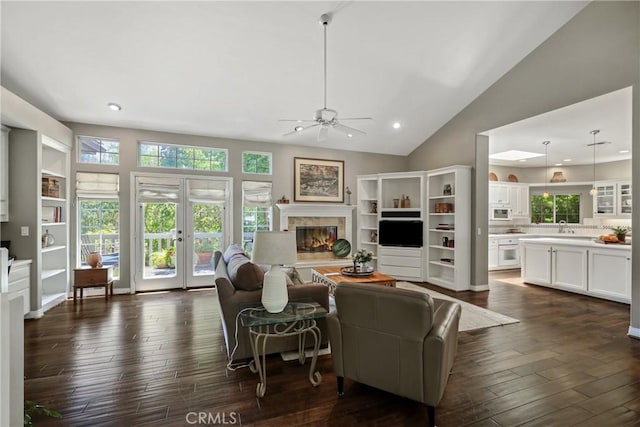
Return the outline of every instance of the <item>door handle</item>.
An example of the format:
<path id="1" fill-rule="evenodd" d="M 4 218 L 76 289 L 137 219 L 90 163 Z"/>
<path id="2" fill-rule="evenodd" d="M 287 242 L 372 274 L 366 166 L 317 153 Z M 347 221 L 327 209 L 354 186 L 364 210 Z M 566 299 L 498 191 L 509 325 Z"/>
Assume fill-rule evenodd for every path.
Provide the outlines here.
<path id="1" fill-rule="evenodd" d="M 172 239 L 175 241 L 182 242 L 183 240 L 183 238 L 181 237 L 176 238 L 178 239 Z"/>

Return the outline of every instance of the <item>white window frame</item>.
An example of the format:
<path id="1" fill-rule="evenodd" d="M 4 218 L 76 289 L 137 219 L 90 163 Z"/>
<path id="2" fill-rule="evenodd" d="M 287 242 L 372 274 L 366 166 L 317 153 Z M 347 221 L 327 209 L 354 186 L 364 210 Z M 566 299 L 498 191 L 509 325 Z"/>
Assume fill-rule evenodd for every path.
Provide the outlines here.
<path id="1" fill-rule="evenodd" d="M 242 152 L 241 162 L 242 174 L 263 175 L 273 175 L 273 155 L 271 152 L 253 151 L 248 150 Z M 269 158 L 269 171 L 265 173 L 260 172 L 246 171 L 244 168 L 245 161 L 244 163 L 245 154 L 249 154 L 264 155 Z"/>
<path id="2" fill-rule="evenodd" d="M 203 146 L 188 145 L 182 144 L 160 142 L 143 140 L 138 140 L 136 149 L 137 165 L 142 168 L 157 168 L 167 170 L 190 171 L 216 172 L 223 173 L 227 173 L 229 168 L 229 150 L 222 148 Z M 178 148 L 184 148 L 202 150 L 223 152 L 225 155 L 225 162 L 224 169 L 218 169 L 214 170 L 208 169 L 182 168 L 177 166 L 165 166 L 157 165 L 149 166 L 141 164 L 141 157 L 140 148 L 142 144 L 161 146 L 169 146 Z M 161 160 L 159 156 L 157 160 Z"/>
<path id="3" fill-rule="evenodd" d="M 93 165 L 97 165 L 109 167 L 115 167 L 120 165 L 120 158 L 121 154 L 120 149 L 120 140 L 116 138 L 104 137 L 100 137 L 84 135 L 78 135 L 76 139 L 77 143 L 76 157 L 79 164 Z M 81 157 L 82 152 L 81 141 L 82 138 L 87 138 L 94 139 L 102 141 L 116 142 L 118 145 L 118 163 L 113 163 L 91 162 L 83 161 Z"/>

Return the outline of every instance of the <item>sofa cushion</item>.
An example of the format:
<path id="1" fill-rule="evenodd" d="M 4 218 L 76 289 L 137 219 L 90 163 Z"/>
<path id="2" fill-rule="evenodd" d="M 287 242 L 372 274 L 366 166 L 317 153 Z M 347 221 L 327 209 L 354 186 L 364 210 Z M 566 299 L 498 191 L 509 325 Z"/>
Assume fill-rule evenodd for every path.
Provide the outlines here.
<path id="1" fill-rule="evenodd" d="M 260 266 L 251 262 L 244 254 L 237 254 L 232 256 L 227 264 L 228 275 L 235 288 L 239 290 L 252 291 L 257 290 L 262 288 L 264 277 L 264 272 Z"/>

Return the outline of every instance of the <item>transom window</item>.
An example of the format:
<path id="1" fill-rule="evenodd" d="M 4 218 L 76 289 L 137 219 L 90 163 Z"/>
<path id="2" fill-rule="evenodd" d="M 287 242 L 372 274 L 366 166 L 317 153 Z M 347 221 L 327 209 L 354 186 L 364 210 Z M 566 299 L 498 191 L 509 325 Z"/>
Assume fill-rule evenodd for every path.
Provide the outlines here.
<path id="1" fill-rule="evenodd" d="M 272 153 L 266 152 L 245 151 L 242 155 L 242 167 L 243 173 L 252 174 L 265 174 L 272 175 Z"/>
<path id="2" fill-rule="evenodd" d="M 139 142 L 138 149 L 138 165 L 144 167 L 155 167 L 170 168 L 227 172 L 228 156 L 228 151 L 224 149 L 200 147 L 148 142 Z"/>
<path id="3" fill-rule="evenodd" d="M 78 136 L 78 140 L 79 154 L 78 159 L 80 163 L 104 164 L 111 165 L 119 165 L 119 141 L 115 139 L 82 136 Z"/>
<path id="4" fill-rule="evenodd" d="M 531 203 L 531 219 L 532 223 L 557 223 L 563 219 L 567 223 L 574 223 L 576 224 L 580 222 L 580 194 L 567 194 L 565 195 L 560 194 L 556 195 L 550 195 L 547 199 L 540 195 L 533 195 L 530 197 Z"/>

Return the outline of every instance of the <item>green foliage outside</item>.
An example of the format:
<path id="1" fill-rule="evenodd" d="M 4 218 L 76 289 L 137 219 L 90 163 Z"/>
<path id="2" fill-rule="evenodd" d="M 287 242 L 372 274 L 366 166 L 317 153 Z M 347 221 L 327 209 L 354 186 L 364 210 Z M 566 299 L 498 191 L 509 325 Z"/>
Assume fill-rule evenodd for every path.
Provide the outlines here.
<path id="1" fill-rule="evenodd" d="M 271 216 L 272 218 L 271 208 L 261 207 L 245 207 L 243 209 L 243 249 L 248 252 L 252 251 L 253 236 L 255 231 L 270 231 L 272 227 Z"/>
<path id="2" fill-rule="evenodd" d="M 243 153 L 242 162 L 243 160 L 243 172 L 246 173 L 267 174 L 271 174 L 271 155 L 267 153 Z"/>
<path id="3" fill-rule="evenodd" d="M 580 223 L 580 194 L 573 194 L 571 195 L 555 195 L 545 198 L 540 195 L 532 195 L 530 198 L 531 203 L 530 210 L 532 223 L 557 223 L 562 220 L 568 223 Z"/>
<path id="4" fill-rule="evenodd" d="M 227 151 L 219 149 L 191 147 L 164 144 L 144 143 L 140 143 L 138 155 L 140 166 L 198 170 L 215 171 L 227 171 Z"/>

